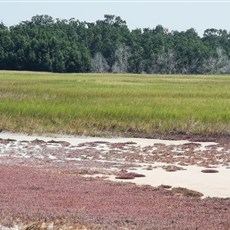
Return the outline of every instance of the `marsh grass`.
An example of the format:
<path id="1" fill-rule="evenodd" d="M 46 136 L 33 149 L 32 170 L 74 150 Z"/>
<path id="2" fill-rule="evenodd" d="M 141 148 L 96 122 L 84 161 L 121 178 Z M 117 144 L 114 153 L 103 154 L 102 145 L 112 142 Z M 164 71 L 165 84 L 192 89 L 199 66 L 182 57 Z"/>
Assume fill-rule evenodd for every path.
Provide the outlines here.
<path id="1" fill-rule="evenodd" d="M 159 75 L 102 74 L 61 74 L 26 72 L 0 71 L 0 129 L 16 132 L 37 133 L 55 133 L 85 135 L 138 135 L 151 136 L 157 133 L 178 133 L 201 134 L 230 134 L 230 76 L 219 75 L 215 76 Z"/>

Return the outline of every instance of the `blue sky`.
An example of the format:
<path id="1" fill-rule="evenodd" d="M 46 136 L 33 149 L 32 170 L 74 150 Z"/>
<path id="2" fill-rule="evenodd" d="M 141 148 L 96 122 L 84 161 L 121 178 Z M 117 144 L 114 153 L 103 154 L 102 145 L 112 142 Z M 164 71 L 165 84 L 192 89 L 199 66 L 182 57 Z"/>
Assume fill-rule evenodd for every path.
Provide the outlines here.
<path id="1" fill-rule="evenodd" d="M 99 19 L 103 19 L 104 14 L 112 14 L 120 17 L 125 20 L 130 29 L 141 28 L 153 28 L 159 24 L 170 30 L 177 30 L 179 31 L 194 28 L 201 36 L 206 28 L 226 29 L 230 32 L 230 16 L 229 12 L 230 6 L 230 1 L 191 1 L 187 0 L 181 1 L 135 1 L 108 1 L 104 0 L 98 1 L 48 1 L 44 0 L 38 1 L 23 1 L 17 0 L 13 1 L 7 0 L 9 1 L 0 1 L 0 21 L 1 21 L 8 26 L 14 25 L 24 20 L 28 20 L 33 16 L 39 14 L 47 14 L 55 18 L 66 19 L 75 18 L 81 21 L 93 22 Z"/>

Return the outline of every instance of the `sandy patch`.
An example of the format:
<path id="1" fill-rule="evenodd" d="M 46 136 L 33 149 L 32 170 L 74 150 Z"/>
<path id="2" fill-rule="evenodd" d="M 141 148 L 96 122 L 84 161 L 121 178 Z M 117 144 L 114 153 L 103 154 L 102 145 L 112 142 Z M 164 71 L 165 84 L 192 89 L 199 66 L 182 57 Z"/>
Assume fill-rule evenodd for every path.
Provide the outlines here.
<path id="1" fill-rule="evenodd" d="M 147 170 L 142 167 L 132 170 L 128 170 L 128 172 L 133 172 L 145 175 L 145 177 L 135 178 L 136 179 L 131 181 L 139 185 L 150 185 L 154 187 L 162 185 L 169 185 L 173 187 L 184 187 L 193 190 L 201 192 L 206 197 L 211 197 L 230 198 L 230 182 L 229 178 L 230 174 L 230 169 L 226 169 L 225 167 L 219 167 L 217 168 L 219 172 L 214 174 L 210 173 L 202 173 L 201 171 L 203 168 L 195 166 L 184 166 L 184 170 L 180 170 L 173 172 L 168 172 L 161 168 L 163 167 L 158 167 L 152 170 Z M 112 181 L 122 181 L 115 179 L 114 175 L 109 177 Z"/>

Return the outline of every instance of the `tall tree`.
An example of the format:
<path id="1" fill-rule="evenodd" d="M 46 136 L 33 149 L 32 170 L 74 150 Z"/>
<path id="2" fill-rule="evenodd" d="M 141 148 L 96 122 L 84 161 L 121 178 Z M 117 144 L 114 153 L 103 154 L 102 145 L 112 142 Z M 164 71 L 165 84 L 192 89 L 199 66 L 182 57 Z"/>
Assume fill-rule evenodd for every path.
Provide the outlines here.
<path id="1" fill-rule="evenodd" d="M 32 17 L 31 20 L 23 21 L 17 25 L 8 28 L 2 23 L 0 23 L 0 69 L 28 70 L 39 71 L 66 72 L 111 72 L 122 73 L 126 72 L 137 73 L 183 73 L 198 74 L 217 73 L 221 74 L 230 72 L 230 36 L 229 32 L 225 30 L 209 29 L 205 30 L 201 38 L 193 28 L 181 32 L 175 31 L 170 31 L 159 24 L 154 28 L 137 29 L 130 31 L 126 24 L 125 20 L 118 16 L 106 14 L 103 19 L 92 22 L 82 22 L 74 18 L 68 20 L 54 19 L 47 15 L 37 15 Z"/>

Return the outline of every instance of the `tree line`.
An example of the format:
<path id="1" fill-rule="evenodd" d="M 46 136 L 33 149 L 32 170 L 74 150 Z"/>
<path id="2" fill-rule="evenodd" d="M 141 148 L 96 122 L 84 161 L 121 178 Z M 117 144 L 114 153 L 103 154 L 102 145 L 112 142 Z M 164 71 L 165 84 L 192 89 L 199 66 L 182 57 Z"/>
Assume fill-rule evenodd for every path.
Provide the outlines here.
<path id="1" fill-rule="evenodd" d="M 205 30 L 201 38 L 193 28 L 181 32 L 175 31 L 171 31 L 159 25 L 152 29 L 148 28 L 130 30 L 124 21 L 119 16 L 109 15 L 105 15 L 103 20 L 98 20 L 94 23 L 82 22 L 73 18 L 68 20 L 54 19 L 50 16 L 46 15 L 37 15 L 27 21 L 23 21 L 16 25 L 7 28 L 4 23 L 0 23 L 0 69 L 5 70 L 24 70 L 39 71 L 62 72 L 97 72 L 101 73 L 105 72 L 120 73 L 152 73 L 175 74 L 225 74 L 230 73 L 230 33 L 225 30 L 209 29 Z"/>

